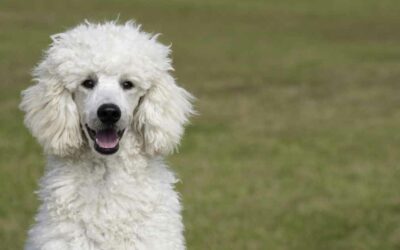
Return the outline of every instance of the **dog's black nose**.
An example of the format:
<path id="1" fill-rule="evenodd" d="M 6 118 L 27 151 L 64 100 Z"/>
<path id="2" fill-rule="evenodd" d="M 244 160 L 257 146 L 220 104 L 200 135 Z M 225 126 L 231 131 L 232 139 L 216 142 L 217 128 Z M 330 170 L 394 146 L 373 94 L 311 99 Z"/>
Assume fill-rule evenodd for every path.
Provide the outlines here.
<path id="1" fill-rule="evenodd" d="M 104 123 L 109 124 L 115 123 L 119 120 L 121 116 L 121 112 L 120 108 L 116 105 L 111 103 L 106 103 L 108 104 L 103 104 L 98 108 L 97 115 L 100 120 Z"/>

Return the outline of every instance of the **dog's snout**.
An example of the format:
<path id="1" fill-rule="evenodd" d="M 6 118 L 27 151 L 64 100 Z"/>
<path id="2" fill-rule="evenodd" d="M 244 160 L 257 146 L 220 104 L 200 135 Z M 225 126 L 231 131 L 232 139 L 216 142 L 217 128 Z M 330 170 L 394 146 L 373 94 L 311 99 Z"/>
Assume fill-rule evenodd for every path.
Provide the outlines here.
<path id="1" fill-rule="evenodd" d="M 111 103 L 106 103 L 108 104 L 103 104 L 99 107 L 97 111 L 97 115 L 101 122 L 108 124 L 116 123 L 121 117 L 121 112 L 120 108 L 116 105 Z"/>

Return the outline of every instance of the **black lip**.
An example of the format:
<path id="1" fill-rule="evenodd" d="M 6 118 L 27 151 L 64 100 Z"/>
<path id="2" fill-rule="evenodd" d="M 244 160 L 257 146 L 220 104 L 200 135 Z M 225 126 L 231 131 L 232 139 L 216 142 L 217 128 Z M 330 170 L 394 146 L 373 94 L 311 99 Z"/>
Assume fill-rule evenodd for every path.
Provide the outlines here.
<path id="1" fill-rule="evenodd" d="M 95 150 L 100 153 L 105 155 L 109 155 L 113 154 L 118 151 L 119 147 L 119 144 L 118 144 L 113 148 L 101 148 L 95 141 L 94 146 Z"/>
<path id="2" fill-rule="evenodd" d="M 86 124 L 85 125 L 85 126 L 88 132 L 90 138 L 93 140 L 94 144 L 94 149 L 101 154 L 108 155 L 109 155 L 113 154 L 119 150 L 119 143 L 113 148 L 103 148 L 98 145 L 95 138 L 96 136 L 96 131 L 92 129 Z M 124 133 L 125 129 L 117 131 L 117 132 L 119 139 L 121 139 Z"/>
<path id="3" fill-rule="evenodd" d="M 95 139 L 96 131 L 92 130 L 86 123 L 85 126 L 91 139 L 94 141 L 95 141 Z"/>

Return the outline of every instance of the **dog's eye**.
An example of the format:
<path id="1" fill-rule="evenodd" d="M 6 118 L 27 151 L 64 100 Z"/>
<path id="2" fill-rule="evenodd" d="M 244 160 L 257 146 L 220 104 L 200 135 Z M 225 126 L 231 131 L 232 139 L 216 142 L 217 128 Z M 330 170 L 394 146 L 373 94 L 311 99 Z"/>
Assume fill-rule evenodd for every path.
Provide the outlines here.
<path id="1" fill-rule="evenodd" d="M 94 80 L 90 79 L 88 79 L 84 80 L 81 84 L 82 86 L 88 89 L 92 89 L 94 88 L 96 84 Z"/>
<path id="2" fill-rule="evenodd" d="M 133 88 L 134 86 L 134 84 L 130 81 L 123 81 L 121 85 L 123 89 L 128 90 Z"/>

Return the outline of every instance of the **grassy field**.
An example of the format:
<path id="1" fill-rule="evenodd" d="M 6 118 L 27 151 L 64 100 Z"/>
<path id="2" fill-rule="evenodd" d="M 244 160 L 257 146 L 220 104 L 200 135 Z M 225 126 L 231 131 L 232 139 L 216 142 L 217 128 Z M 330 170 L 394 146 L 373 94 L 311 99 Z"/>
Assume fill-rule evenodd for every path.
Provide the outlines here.
<path id="1" fill-rule="evenodd" d="M 40 148 L 22 124 L 22 115 L 18 108 L 20 91 L 30 84 L 30 71 L 50 41 L 49 36 L 87 19 L 97 21 L 119 18 L 123 21 L 134 18 L 148 31 L 162 33 L 161 41 L 173 45 L 176 75 L 180 83 L 197 97 L 196 107 L 200 114 L 192 120 L 179 153 L 168 159 L 183 181 L 177 186 L 183 197 L 188 249 L 301 249 L 313 250 L 346 249 L 400 249 L 400 5 L 400 1 L 346 0 L 299 0 L 197 1 L 193 0 L 143 1 L 37 1 L 7 0 L 0 3 L 0 249 L 20 250 L 38 204 L 34 192 L 43 170 L 44 161 Z"/>

